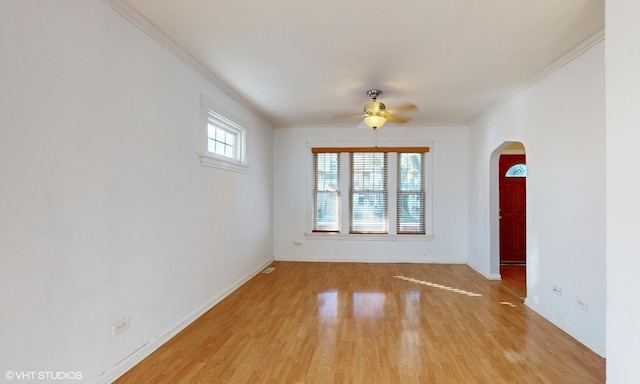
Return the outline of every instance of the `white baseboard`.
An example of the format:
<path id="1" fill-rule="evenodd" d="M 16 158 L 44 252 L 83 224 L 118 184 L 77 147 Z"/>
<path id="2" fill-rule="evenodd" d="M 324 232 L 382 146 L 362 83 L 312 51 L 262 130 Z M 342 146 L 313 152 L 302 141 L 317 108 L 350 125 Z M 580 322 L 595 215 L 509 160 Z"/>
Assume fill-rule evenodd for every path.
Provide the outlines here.
<path id="1" fill-rule="evenodd" d="M 606 357 L 606 350 L 605 346 L 579 331 L 575 329 L 564 321 L 553 314 L 544 310 L 533 302 L 531 300 L 525 299 L 524 304 L 531 309 L 565 332 L 603 358 Z"/>
<path id="2" fill-rule="evenodd" d="M 484 277 L 489 280 L 494 280 L 498 281 L 502 280 L 500 274 L 487 274 L 479 270 L 479 269 L 472 265 L 467 263 L 467 265 L 475 271 L 480 274 Z"/>
<path id="3" fill-rule="evenodd" d="M 323 257 L 322 259 L 306 257 L 277 257 L 273 260 L 278 261 L 303 262 L 330 262 L 337 263 L 341 262 L 348 263 L 404 263 L 427 264 L 465 264 L 467 260 L 435 259 L 400 259 L 396 258 L 390 259 L 371 259 L 366 257 L 358 258 L 352 258 L 350 257 L 346 258 L 342 257 L 338 258 L 333 257 Z"/>
<path id="4" fill-rule="evenodd" d="M 502 280 L 500 274 L 483 274 L 483 276 L 489 280 L 493 280 L 498 281 Z"/>
<path id="5" fill-rule="evenodd" d="M 274 261 L 270 260 L 241 277 L 238 281 L 216 296 L 210 301 L 195 311 L 163 334 L 145 344 L 139 349 L 135 351 L 95 381 L 95 384 L 108 384 L 114 381 L 136 365 L 180 332 L 210 309 L 252 278 Z"/>

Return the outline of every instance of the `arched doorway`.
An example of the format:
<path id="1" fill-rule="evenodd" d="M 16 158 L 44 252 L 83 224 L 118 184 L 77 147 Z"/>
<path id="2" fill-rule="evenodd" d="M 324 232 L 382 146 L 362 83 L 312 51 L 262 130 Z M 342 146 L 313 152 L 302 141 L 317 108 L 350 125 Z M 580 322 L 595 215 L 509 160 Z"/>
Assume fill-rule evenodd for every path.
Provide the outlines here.
<path id="1" fill-rule="evenodd" d="M 524 144 L 517 142 L 513 142 L 503 149 L 498 159 L 498 184 L 499 206 L 498 210 L 499 228 L 499 249 L 500 273 L 504 286 L 523 299 L 526 295 L 526 185 L 527 169 Z"/>
<path id="2" fill-rule="evenodd" d="M 526 296 L 527 286 L 526 277 L 527 273 L 526 258 L 526 201 L 524 208 L 524 239 L 521 241 L 525 248 L 523 254 L 524 258 L 524 262 L 516 263 L 505 263 L 501 254 L 501 243 L 505 229 L 501 228 L 502 214 L 503 207 L 501 207 L 500 196 L 500 179 L 506 177 L 506 173 L 511 166 L 502 173 L 500 169 L 500 158 L 504 155 L 525 155 L 525 146 L 520 142 L 506 141 L 501 144 L 491 153 L 490 164 L 489 230 L 490 256 L 489 263 L 490 273 L 498 277 L 502 282 L 502 286 L 506 288 L 519 297 L 524 299 Z M 511 169 L 512 174 L 524 172 L 522 166 Z M 526 187 L 526 176 L 522 180 L 525 184 L 522 186 Z M 526 166 L 526 162 L 521 163 Z M 526 188 L 524 192 L 526 195 Z"/>
<path id="3" fill-rule="evenodd" d="M 527 172 L 525 154 L 501 154 L 499 161 L 499 212 L 500 226 L 500 265 L 526 265 L 526 180 Z"/>

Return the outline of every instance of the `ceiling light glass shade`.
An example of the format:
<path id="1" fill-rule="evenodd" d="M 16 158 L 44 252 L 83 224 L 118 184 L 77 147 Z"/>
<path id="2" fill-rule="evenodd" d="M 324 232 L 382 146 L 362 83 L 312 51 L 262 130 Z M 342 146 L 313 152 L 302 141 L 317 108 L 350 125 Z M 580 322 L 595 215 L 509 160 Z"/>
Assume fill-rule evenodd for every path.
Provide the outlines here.
<path id="1" fill-rule="evenodd" d="M 386 120 L 384 117 L 376 115 L 372 115 L 371 116 L 367 116 L 364 120 L 365 122 L 370 128 L 375 129 L 379 128 L 385 124 Z"/>

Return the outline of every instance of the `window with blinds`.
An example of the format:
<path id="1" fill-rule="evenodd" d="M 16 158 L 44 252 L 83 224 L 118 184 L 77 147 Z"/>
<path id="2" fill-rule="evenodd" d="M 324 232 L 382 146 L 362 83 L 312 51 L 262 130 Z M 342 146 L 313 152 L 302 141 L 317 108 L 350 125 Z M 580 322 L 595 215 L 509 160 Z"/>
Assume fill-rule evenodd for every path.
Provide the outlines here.
<path id="1" fill-rule="evenodd" d="M 313 232 L 334 232 L 343 234 L 402 235 L 432 235 L 432 226 L 430 213 L 431 199 L 431 161 L 428 147 L 333 147 L 317 148 L 311 148 L 313 163 L 312 209 L 313 221 L 311 228 Z M 340 190 L 349 192 L 341 194 Z"/>
<path id="2" fill-rule="evenodd" d="M 384 152 L 351 152 L 350 157 L 350 233 L 387 233 L 387 212 L 388 190 L 387 174 L 388 164 L 388 154 Z"/>
<path id="3" fill-rule="evenodd" d="M 425 152 L 398 153 L 397 192 L 397 234 L 425 234 L 425 189 L 424 164 Z"/>
<path id="4" fill-rule="evenodd" d="M 341 229 L 339 223 L 340 213 L 339 169 L 339 153 L 313 153 L 313 232 L 337 232 Z"/>

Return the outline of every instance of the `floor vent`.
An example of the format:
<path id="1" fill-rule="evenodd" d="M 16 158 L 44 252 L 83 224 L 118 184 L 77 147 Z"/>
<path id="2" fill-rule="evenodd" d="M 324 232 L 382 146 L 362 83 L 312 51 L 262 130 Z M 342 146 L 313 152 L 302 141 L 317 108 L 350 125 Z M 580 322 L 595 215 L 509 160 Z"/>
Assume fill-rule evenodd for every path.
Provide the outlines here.
<path id="1" fill-rule="evenodd" d="M 262 273 L 267 274 L 272 273 L 275 269 L 275 267 L 269 267 L 265 268 L 262 272 Z"/>

